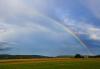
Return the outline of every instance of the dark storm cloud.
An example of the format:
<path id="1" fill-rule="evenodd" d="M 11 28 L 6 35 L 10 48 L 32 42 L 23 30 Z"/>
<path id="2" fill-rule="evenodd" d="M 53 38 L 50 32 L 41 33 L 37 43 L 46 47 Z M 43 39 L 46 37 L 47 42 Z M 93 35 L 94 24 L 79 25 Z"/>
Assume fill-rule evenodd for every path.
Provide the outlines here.
<path id="1" fill-rule="evenodd" d="M 0 42 L 0 51 L 6 51 L 11 49 L 10 44 L 11 43 L 5 42 Z"/>

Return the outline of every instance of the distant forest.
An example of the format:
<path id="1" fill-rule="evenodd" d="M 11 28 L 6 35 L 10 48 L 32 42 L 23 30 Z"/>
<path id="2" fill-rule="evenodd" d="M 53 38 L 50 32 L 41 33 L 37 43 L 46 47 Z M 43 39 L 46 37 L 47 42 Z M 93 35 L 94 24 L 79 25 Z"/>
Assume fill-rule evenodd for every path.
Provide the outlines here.
<path id="1" fill-rule="evenodd" d="M 47 56 L 35 55 L 10 55 L 2 54 L 4 55 L 0 55 L 0 59 L 26 59 L 39 58 L 50 58 Z"/>
<path id="2" fill-rule="evenodd" d="M 52 57 L 39 55 L 13 55 L 1 54 L 0 57 L 0 59 L 26 59 L 39 58 L 100 58 L 100 55 L 94 56 L 83 56 L 79 54 L 77 54 L 74 56 L 67 56 L 69 55 L 64 56 L 60 56 Z"/>

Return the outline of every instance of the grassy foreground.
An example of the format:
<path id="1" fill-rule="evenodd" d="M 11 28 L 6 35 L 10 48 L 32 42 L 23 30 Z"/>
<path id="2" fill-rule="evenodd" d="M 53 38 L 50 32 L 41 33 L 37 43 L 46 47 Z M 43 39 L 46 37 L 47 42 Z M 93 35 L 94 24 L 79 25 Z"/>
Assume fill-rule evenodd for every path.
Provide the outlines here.
<path id="1" fill-rule="evenodd" d="M 68 58 L 70 59 L 66 58 L 50 58 L 46 59 L 19 59 L 21 60 L 18 59 L 14 60 L 16 59 L 12 60 L 1 60 L 0 63 L 0 69 L 100 69 L 100 59 L 76 59 Z"/>

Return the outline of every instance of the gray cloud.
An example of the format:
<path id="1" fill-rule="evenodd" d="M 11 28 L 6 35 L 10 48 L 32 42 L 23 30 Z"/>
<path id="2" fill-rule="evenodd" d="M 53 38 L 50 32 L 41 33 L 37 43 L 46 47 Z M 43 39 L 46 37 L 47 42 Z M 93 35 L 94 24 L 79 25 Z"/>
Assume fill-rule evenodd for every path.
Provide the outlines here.
<path id="1" fill-rule="evenodd" d="M 95 40 L 100 40 L 100 28 L 93 25 L 92 24 L 85 21 L 77 21 L 72 19 L 66 18 L 64 20 L 65 25 L 71 29 L 72 30 L 74 30 L 72 31 L 79 35 L 83 35 L 83 34 L 88 36 L 90 39 Z M 77 26 L 76 24 L 77 22 Z"/>
<path id="2" fill-rule="evenodd" d="M 7 51 L 11 49 L 11 45 L 10 47 L 11 44 L 8 42 L 0 42 L 0 51 Z"/>

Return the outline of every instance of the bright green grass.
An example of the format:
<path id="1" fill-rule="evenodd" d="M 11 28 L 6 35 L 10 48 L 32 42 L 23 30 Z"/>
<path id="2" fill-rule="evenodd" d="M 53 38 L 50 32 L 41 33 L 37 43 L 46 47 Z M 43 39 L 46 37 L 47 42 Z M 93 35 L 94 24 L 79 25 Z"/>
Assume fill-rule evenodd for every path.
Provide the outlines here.
<path id="1" fill-rule="evenodd" d="M 68 62 L 70 61 L 65 61 L 63 62 L 35 62 L 31 63 L 17 64 L 0 64 L 0 69 L 100 69 L 100 61 L 74 61 Z"/>

